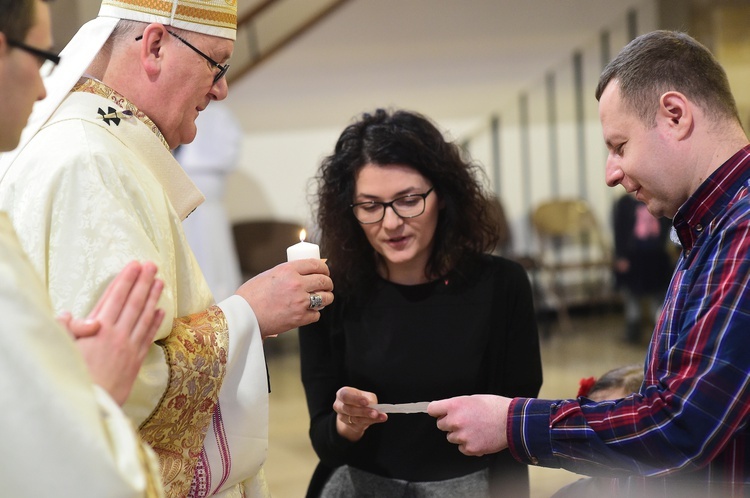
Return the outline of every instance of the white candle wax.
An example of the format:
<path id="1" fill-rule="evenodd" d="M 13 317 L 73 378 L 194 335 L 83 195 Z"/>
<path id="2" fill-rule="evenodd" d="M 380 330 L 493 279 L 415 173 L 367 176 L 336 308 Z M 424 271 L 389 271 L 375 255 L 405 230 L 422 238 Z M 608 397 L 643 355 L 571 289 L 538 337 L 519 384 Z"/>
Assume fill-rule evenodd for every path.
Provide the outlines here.
<path id="1" fill-rule="evenodd" d="M 287 248 L 287 260 L 290 261 L 309 258 L 320 259 L 319 245 L 304 241 L 306 234 L 305 230 L 300 231 L 300 242 Z"/>

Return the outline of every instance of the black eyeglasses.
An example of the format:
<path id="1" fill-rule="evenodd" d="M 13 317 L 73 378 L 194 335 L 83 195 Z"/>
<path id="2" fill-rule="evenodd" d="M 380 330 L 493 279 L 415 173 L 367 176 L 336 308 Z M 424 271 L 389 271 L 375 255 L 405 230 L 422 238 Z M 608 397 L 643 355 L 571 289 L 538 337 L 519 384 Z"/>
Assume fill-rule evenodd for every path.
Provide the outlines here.
<path id="1" fill-rule="evenodd" d="M 426 205 L 426 197 L 434 190 L 434 186 L 426 192 L 422 194 L 409 194 L 395 199 L 389 202 L 370 201 L 352 204 L 350 206 L 356 219 L 362 224 L 370 224 L 379 222 L 384 218 L 387 207 L 391 207 L 395 214 L 402 218 L 414 218 L 419 216 L 424 213 Z"/>
<path id="2" fill-rule="evenodd" d="M 33 55 L 39 60 L 40 67 L 47 61 L 51 62 L 51 67 L 47 74 L 50 74 L 55 66 L 60 63 L 60 56 L 56 53 L 44 50 L 30 46 L 24 43 L 8 39 L 7 41 L 10 46 L 17 48 Z"/>
<path id="3" fill-rule="evenodd" d="M 180 36 L 175 33 L 171 31 L 166 31 L 170 34 L 175 37 L 199 55 L 211 64 L 212 67 L 219 69 L 219 72 L 214 76 L 213 83 L 217 83 L 219 80 L 225 76 L 230 66 L 229 64 L 220 64 L 207 55 Z M 139 41 L 144 37 L 141 35 L 134 40 Z"/>

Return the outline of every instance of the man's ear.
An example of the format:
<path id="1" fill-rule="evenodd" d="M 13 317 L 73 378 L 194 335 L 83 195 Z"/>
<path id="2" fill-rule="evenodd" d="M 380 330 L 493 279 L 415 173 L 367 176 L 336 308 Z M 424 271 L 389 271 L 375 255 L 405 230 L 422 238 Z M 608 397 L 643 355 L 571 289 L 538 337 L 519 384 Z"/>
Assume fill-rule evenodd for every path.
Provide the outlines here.
<path id="1" fill-rule="evenodd" d="M 683 93 L 675 91 L 670 91 L 665 93 L 660 97 L 659 108 L 657 114 L 657 120 L 661 119 L 673 133 L 676 139 L 682 139 L 688 135 L 693 127 L 693 121 L 692 104 Z"/>
<path id="2" fill-rule="evenodd" d="M 158 23 L 152 23 L 147 26 L 143 33 L 142 38 L 139 42 L 141 45 L 139 52 L 139 56 L 142 66 L 149 77 L 157 76 L 160 73 L 163 60 L 163 55 L 164 43 L 169 34 L 165 26 Z"/>

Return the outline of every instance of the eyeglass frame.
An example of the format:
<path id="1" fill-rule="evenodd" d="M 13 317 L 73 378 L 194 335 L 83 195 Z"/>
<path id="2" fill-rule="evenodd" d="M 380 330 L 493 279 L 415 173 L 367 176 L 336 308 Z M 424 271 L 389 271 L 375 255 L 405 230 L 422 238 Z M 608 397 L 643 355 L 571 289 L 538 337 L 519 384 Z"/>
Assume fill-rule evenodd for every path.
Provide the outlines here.
<path id="1" fill-rule="evenodd" d="M 60 63 L 61 59 L 60 55 L 54 52 L 45 50 L 31 46 L 22 42 L 17 41 L 10 39 L 6 39 L 9 46 L 25 51 L 35 56 L 43 59 L 52 63 L 56 66 Z"/>
<path id="2" fill-rule="evenodd" d="M 372 201 L 367 201 L 358 203 L 354 203 L 349 206 L 355 218 L 360 224 L 367 225 L 381 222 L 385 216 L 386 210 L 389 206 L 399 218 L 406 219 L 412 219 L 421 216 L 426 211 L 426 199 L 435 188 L 433 185 L 427 192 L 419 194 L 408 194 L 394 199 L 388 202 Z M 411 216 L 404 216 L 400 214 L 394 206 L 394 203 L 407 198 L 413 198 L 416 197 L 421 197 L 423 202 L 421 212 Z M 355 208 L 364 205 L 379 205 L 383 207 L 382 212 L 382 216 L 376 221 L 363 222 L 355 215 Z"/>
<path id="3" fill-rule="evenodd" d="M 219 80 L 225 76 L 230 66 L 229 64 L 220 64 L 200 50 L 182 37 L 171 31 L 167 30 L 169 34 L 175 37 L 207 61 L 214 67 L 219 69 L 219 73 L 214 76 L 213 83 L 216 84 Z M 140 35 L 134 39 L 139 42 L 144 36 Z"/>

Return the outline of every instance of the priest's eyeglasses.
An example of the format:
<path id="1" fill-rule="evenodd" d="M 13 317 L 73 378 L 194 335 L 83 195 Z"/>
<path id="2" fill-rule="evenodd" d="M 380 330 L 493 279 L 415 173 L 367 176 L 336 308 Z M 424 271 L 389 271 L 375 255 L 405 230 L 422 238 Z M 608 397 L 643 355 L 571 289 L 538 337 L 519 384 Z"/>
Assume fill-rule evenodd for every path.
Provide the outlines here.
<path id="1" fill-rule="evenodd" d="M 168 31 L 169 34 L 175 37 L 196 53 L 206 60 L 214 68 L 218 68 L 219 72 L 214 76 L 213 83 L 216 84 L 219 80 L 225 76 L 230 66 L 229 64 L 220 64 L 204 53 L 186 40 L 182 37 L 171 31 Z M 141 35 L 134 40 L 139 41 L 144 37 Z"/>
<path id="2" fill-rule="evenodd" d="M 33 47 L 24 43 L 8 39 L 7 41 L 10 46 L 17 48 L 35 56 L 38 60 L 40 68 L 44 68 L 41 72 L 43 77 L 49 76 L 61 59 L 57 53 Z"/>
<path id="3" fill-rule="evenodd" d="M 385 214 L 386 208 L 391 207 L 395 214 L 401 218 L 407 219 L 417 217 L 424 213 L 426 204 L 426 197 L 434 190 L 434 186 L 426 192 L 422 194 L 409 194 L 395 199 L 389 202 L 370 201 L 352 204 L 350 206 L 356 219 L 362 224 L 371 224 L 379 222 L 384 218 Z"/>

